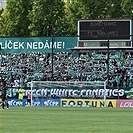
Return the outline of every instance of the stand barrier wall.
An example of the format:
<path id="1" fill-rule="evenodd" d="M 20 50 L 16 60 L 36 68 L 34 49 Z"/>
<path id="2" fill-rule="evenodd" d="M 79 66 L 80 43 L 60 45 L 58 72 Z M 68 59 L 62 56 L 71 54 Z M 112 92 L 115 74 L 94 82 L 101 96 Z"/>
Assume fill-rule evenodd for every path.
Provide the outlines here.
<path id="1" fill-rule="evenodd" d="M 33 101 L 33 106 L 61 106 L 83 107 L 104 107 L 104 101 L 101 99 L 99 99 L 98 92 L 96 93 L 94 93 L 92 89 L 91 94 L 94 96 L 92 97 L 87 97 L 84 95 L 79 95 L 79 96 L 80 97 L 73 97 L 78 95 L 72 95 L 72 94 L 75 94 L 72 91 L 70 96 L 69 94 L 65 97 L 61 97 L 54 95 L 50 94 L 50 91 L 49 94 L 47 93 L 46 92 L 45 89 L 42 91 L 46 93 L 40 93 L 42 92 L 38 90 L 33 90 L 35 96 L 37 96 L 38 97 L 34 100 Z M 119 91 L 117 88 L 109 89 L 108 92 L 106 96 L 107 100 L 106 101 L 106 107 L 118 108 L 133 107 L 133 94 L 132 89 L 127 87 L 128 88 L 121 88 L 120 86 Z M 8 88 L 8 101 L 10 106 L 18 106 L 18 88 Z M 23 106 L 27 106 L 26 101 L 27 103 L 27 95 L 30 90 L 30 88 L 26 87 L 24 88 L 25 90 L 23 104 Z M 0 99 L 0 104 L 2 101 L 0 97 Z M 58 89 L 55 90 L 58 92 Z M 75 92 L 74 89 L 73 91 Z M 93 95 L 94 94 L 96 95 Z"/>

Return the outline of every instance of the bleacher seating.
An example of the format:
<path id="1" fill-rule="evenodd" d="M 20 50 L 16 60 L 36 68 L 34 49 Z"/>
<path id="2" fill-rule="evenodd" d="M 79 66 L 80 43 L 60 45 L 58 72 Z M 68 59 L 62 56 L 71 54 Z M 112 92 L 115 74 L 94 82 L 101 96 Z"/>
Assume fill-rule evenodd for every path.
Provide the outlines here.
<path id="1" fill-rule="evenodd" d="M 7 81 L 8 85 L 11 86 L 26 86 L 29 81 L 34 80 L 40 80 L 42 81 L 51 80 L 52 74 L 52 58 L 51 54 L 34 52 L 35 53 L 22 53 L 18 54 L 0 53 L 0 68 L 1 78 L 2 78 Z M 75 56 L 70 53 L 64 52 L 56 52 L 58 53 L 54 53 L 53 75 L 55 81 L 94 81 L 98 80 L 101 81 L 105 81 L 107 78 L 107 54 L 102 52 L 101 53 L 97 52 L 94 52 L 82 53 L 79 55 Z M 128 53 L 112 52 L 111 54 L 110 52 L 109 71 L 109 80 L 110 86 L 125 86 L 123 87 L 129 86 L 133 86 L 132 76 L 131 76 L 130 72 L 132 69 L 130 61 L 130 53 Z"/>

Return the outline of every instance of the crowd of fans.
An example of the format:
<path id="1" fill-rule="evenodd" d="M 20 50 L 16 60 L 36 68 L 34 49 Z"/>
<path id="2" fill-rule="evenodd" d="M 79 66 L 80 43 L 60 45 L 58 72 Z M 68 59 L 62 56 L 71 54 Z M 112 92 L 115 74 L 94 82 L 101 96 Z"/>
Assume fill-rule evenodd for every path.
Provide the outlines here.
<path id="1" fill-rule="evenodd" d="M 109 76 L 109 84 L 110 86 L 115 87 L 113 86 L 133 87 L 133 82 L 132 78 L 131 71 L 130 53 L 118 52 L 111 52 L 109 56 L 109 70 L 107 62 L 108 58 L 107 53 L 102 52 L 90 51 L 91 52 L 76 54 L 64 52 L 60 52 L 54 53 L 54 57 L 49 53 L 31 52 L 33 53 L 21 53 L 17 54 L 13 53 L 0 53 L 0 70 L 1 78 L 5 80 L 9 86 L 13 87 L 26 86 L 28 82 L 32 80 L 37 81 L 48 81 L 52 80 L 57 81 L 104 81 L 108 78 L 106 77 Z M 52 62 L 53 60 L 53 64 L 52 66 Z M 109 71 L 109 75 L 108 74 Z"/>

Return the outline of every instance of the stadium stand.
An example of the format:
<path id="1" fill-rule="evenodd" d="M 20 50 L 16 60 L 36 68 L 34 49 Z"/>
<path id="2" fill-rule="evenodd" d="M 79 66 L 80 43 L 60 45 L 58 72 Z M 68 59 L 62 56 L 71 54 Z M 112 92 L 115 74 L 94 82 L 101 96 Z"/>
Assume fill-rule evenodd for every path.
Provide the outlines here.
<path id="1" fill-rule="evenodd" d="M 7 81 L 8 85 L 8 86 L 15 87 L 22 86 L 26 86 L 29 81 L 34 80 L 46 81 L 51 80 L 52 72 L 52 58 L 51 54 L 47 53 L 43 53 L 36 52 L 32 53 L 22 53 L 16 54 L 12 53 L 0 53 L 0 70 L 1 78 Z M 53 71 L 54 81 L 105 81 L 107 78 L 107 54 L 103 52 L 96 52 L 80 53 L 79 55 L 75 56 L 71 53 L 63 52 L 56 52 L 58 53 L 54 53 L 54 69 Z M 133 87 L 133 81 L 132 76 L 130 72 L 132 67 L 131 68 L 130 57 L 130 53 L 118 52 L 111 52 L 110 54 L 109 69 L 109 82 L 110 86 L 115 87 L 113 86 Z"/>

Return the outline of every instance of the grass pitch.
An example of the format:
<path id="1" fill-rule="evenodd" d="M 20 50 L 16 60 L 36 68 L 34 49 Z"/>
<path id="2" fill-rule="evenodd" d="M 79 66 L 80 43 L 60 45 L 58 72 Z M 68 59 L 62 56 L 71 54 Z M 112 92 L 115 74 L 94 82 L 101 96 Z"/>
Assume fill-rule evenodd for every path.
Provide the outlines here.
<path id="1" fill-rule="evenodd" d="M 132 133 L 133 131 L 133 109 L 129 108 L 88 108 L 68 107 L 11 107 L 11 108 L 3 110 L 0 111 L 0 133 Z"/>

